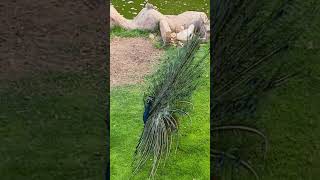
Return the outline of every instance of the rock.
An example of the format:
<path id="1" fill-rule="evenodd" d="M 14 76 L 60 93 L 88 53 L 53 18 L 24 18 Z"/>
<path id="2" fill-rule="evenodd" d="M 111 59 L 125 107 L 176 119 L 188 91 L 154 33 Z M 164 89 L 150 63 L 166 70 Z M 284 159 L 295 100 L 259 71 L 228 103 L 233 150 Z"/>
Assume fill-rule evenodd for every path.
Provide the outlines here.
<path id="1" fill-rule="evenodd" d="M 165 19 L 164 19 L 160 21 L 160 30 L 162 39 L 164 43 L 170 42 L 170 38 L 171 32 L 172 32 L 168 23 Z"/>
<path id="2" fill-rule="evenodd" d="M 154 6 L 152 4 L 148 3 L 144 6 L 148 9 L 154 9 Z"/>
<path id="3" fill-rule="evenodd" d="M 151 9 L 143 8 L 133 20 L 133 22 L 137 28 L 138 29 L 146 30 L 155 31 L 159 28 L 159 24 L 160 20 L 165 18 L 165 16 L 161 14 L 161 13 L 154 9 Z"/>
<path id="4" fill-rule="evenodd" d="M 171 29 L 173 30 L 177 30 L 181 29 L 181 26 L 185 28 L 184 29 L 188 28 L 191 24 L 195 24 L 197 22 L 202 22 L 204 25 L 207 18 L 206 19 L 206 14 L 202 12 L 191 11 L 187 11 L 178 15 L 167 15 L 168 21 Z M 180 31 L 176 31 L 177 33 Z"/>
<path id="5" fill-rule="evenodd" d="M 177 33 L 177 39 L 181 41 L 185 41 L 192 36 L 194 30 L 200 28 L 202 31 L 201 38 L 208 39 L 210 32 L 210 23 L 206 14 L 202 12 L 190 11 L 185 12 L 178 15 L 164 15 L 157 11 L 152 4 L 147 3 L 145 7 L 138 14 L 135 18 L 131 20 L 125 18 L 117 12 L 115 8 L 111 4 L 110 9 L 110 24 L 111 28 L 115 26 L 119 26 L 126 29 L 131 30 L 135 29 L 155 31 L 160 27 L 161 36 L 164 43 L 170 42 L 172 38 L 170 36 L 172 32 Z"/>

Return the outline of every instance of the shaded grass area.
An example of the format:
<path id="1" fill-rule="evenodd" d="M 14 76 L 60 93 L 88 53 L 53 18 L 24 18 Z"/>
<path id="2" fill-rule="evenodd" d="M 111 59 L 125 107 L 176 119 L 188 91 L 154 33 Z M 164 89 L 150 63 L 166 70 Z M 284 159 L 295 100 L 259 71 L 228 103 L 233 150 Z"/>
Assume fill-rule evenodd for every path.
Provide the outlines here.
<path id="1" fill-rule="evenodd" d="M 262 148 L 261 139 L 251 136 L 235 136 L 237 140 L 242 141 L 248 156 L 249 162 L 257 171 L 261 180 L 286 179 L 291 179 L 295 180 L 302 179 L 306 179 L 310 180 L 317 179 L 320 175 L 320 109 L 320 62 L 319 60 L 320 54 L 318 50 L 296 49 L 283 58 L 285 58 L 297 61 L 301 60 L 306 62 L 300 64 L 306 70 L 312 70 L 307 74 L 303 74 L 291 80 L 282 86 L 267 94 L 260 102 L 258 106 L 258 110 L 255 117 L 256 126 L 265 133 L 269 141 L 269 147 L 264 161 L 262 158 L 262 150 L 257 148 Z M 232 179 L 250 180 L 256 178 L 242 168 L 237 172 L 237 177 Z M 230 179 L 230 175 L 223 179 Z"/>
<path id="2" fill-rule="evenodd" d="M 266 132 L 270 142 L 270 147 L 267 155 L 265 171 L 261 173 L 262 178 L 267 180 L 272 179 L 317 179 L 320 175 L 320 86 L 320 62 L 319 60 L 320 54 L 317 49 L 311 50 L 301 49 L 297 49 L 285 58 L 305 61 L 303 65 L 305 69 L 311 70 L 310 74 L 293 79 L 285 85 L 275 90 L 266 97 L 264 102 L 260 103 L 258 114 L 258 120 L 261 127 L 263 126 Z"/>
<path id="3" fill-rule="evenodd" d="M 320 38 L 319 34 L 320 30 L 320 16 L 316 16 L 311 24 L 295 43 L 290 44 L 289 52 L 274 61 L 281 59 L 293 65 L 287 69 L 283 69 L 284 72 L 292 72 L 292 69 L 303 70 L 300 75 L 290 80 L 281 86 L 273 90 L 264 96 L 259 103 L 258 108 L 251 126 L 256 127 L 260 130 L 265 133 L 269 141 L 269 146 L 265 160 L 262 159 L 261 140 L 254 137 L 248 136 L 242 137 L 235 133 L 234 140 L 242 139 L 243 144 L 238 147 L 244 149 L 242 153 L 247 155 L 250 163 L 258 172 L 260 179 L 265 180 L 281 179 L 290 180 L 308 179 L 309 180 L 318 179 L 320 175 L 320 76 Z M 234 172 L 236 179 L 250 180 L 256 178 L 240 167 L 240 170 Z M 229 176 L 223 179 L 231 179 Z M 316 6 L 319 7 L 318 1 Z M 245 156 L 244 160 L 247 160 Z"/>
<path id="4" fill-rule="evenodd" d="M 201 85 L 197 91 L 193 94 L 194 111 L 191 112 L 192 121 L 186 117 L 181 119 L 181 126 L 179 140 L 179 144 L 176 153 L 174 148 L 164 167 L 160 167 L 157 173 L 156 179 L 209 179 L 210 161 L 210 146 L 209 95 L 210 90 L 209 81 L 209 58 L 208 65 Z M 110 139 L 111 179 L 128 179 L 132 174 L 132 169 L 131 165 L 134 152 L 141 132 L 143 128 L 142 113 L 143 115 L 143 104 L 142 100 L 145 85 L 135 85 L 133 86 L 124 86 L 111 89 L 110 99 L 111 98 L 110 106 L 111 110 Z M 146 168 L 133 179 L 147 179 L 150 169 Z M 200 56 L 207 52 L 208 44 L 197 54 Z M 174 52 L 168 50 L 166 54 Z"/>
<path id="5" fill-rule="evenodd" d="M 40 76 L 8 83 L 2 84 L 0 91 L 0 167 L 1 179 L 8 180 L 33 179 L 34 180 L 54 180 L 89 179 L 94 180 L 103 178 L 105 169 L 106 138 L 105 111 L 105 90 L 103 83 L 97 83 L 101 77 L 95 76 L 88 76 L 77 74 L 53 74 L 43 74 L 42 78 Z"/>
<path id="6" fill-rule="evenodd" d="M 303 71 L 300 75 L 290 80 L 286 83 L 270 92 L 260 101 L 255 119 L 257 128 L 265 133 L 269 141 L 269 148 L 267 152 L 265 161 L 261 159 L 261 154 L 256 154 L 262 151 L 254 151 L 257 143 L 262 141 L 251 141 L 252 137 L 247 137 L 247 141 L 244 145 L 251 143 L 256 145 L 246 146 L 250 153 L 249 157 L 250 161 L 258 171 L 259 175 L 262 180 L 282 179 L 306 179 L 310 180 L 317 179 L 320 175 L 320 81 L 320 67 L 319 34 L 314 30 L 317 28 L 310 28 L 310 31 L 303 35 L 283 58 L 289 62 L 293 62 L 293 66 L 287 68 L 295 68 Z M 252 175 L 248 175 L 245 170 L 240 172 L 237 179 L 255 179 Z M 319 22 L 313 25 L 319 27 Z"/>

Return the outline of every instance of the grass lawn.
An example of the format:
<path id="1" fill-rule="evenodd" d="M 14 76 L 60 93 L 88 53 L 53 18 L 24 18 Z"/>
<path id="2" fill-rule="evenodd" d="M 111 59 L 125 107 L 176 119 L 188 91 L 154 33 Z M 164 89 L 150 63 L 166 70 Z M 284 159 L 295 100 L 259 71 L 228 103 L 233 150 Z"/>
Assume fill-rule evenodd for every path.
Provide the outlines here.
<path id="1" fill-rule="evenodd" d="M 269 147 L 265 161 L 256 161 L 254 153 L 252 155 L 251 162 L 257 170 L 262 180 L 272 180 L 276 179 L 291 180 L 301 180 L 299 179 L 312 180 L 320 178 L 320 83 L 320 67 L 319 34 L 313 31 L 305 34 L 302 39 L 297 42 L 297 47 L 293 47 L 288 54 L 283 57 L 289 61 L 293 61 L 297 63 L 298 67 L 309 73 L 305 73 L 292 79 L 278 88 L 273 90 L 262 99 L 259 104 L 256 119 L 257 125 L 259 129 L 266 133 L 269 143 Z M 303 42 L 309 42 L 313 40 L 314 48 L 307 48 Z M 254 176 L 245 176 L 238 179 L 255 179 Z"/>
<path id="2" fill-rule="evenodd" d="M 103 84 L 96 84 L 100 78 L 92 76 L 87 76 L 76 74 L 52 74 L 18 81 L 13 83 L 2 85 L 0 91 L 0 166 L 1 179 L 6 180 L 19 180 L 23 179 L 42 180 L 76 180 L 80 179 L 93 180 L 102 179 L 105 171 L 106 136 L 105 113 L 105 93 L 103 93 Z"/>
<path id="3" fill-rule="evenodd" d="M 110 36 L 111 38 L 116 37 L 148 37 L 149 33 L 147 31 L 139 30 L 126 30 L 122 28 L 118 27 L 113 27 L 111 31 Z"/>
<path id="4" fill-rule="evenodd" d="M 261 173 L 262 179 L 268 180 L 277 179 L 300 179 L 313 180 L 320 177 L 320 89 L 320 55 L 318 50 L 296 50 L 290 54 L 287 58 L 292 59 L 296 58 L 305 61 L 304 66 L 312 70 L 310 76 L 307 76 L 294 79 L 282 87 L 274 90 L 272 94 L 268 95 L 265 100 L 260 104 L 258 115 L 258 120 L 262 128 L 264 128 L 270 142 L 270 147 L 267 155 L 265 172 Z M 307 52 L 309 55 L 305 56 Z"/>
<path id="5" fill-rule="evenodd" d="M 280 58 L 286 61 L 294 64 L 292 68 L 303 69 L 303 73 L 277 88 L 268 93 L 259 103 L 255 120 L 256 124 L 252 124 L 265 133 L 269 141 L 269 148 L 264 162 L 256 155 L 262 151 L 252 151 L 251 141 L 249 146 L 242 146 L 243 151 L 249 150 L 245 153 L 250 155 L 249 160 L 255 169 L 257 170 L 261 180 L 312 180 L 319 179 L 320 175 L 320 50 L 320 16 L 316 16 L 307 31 L 301 35 L 300 39 L 295 42 L 290 49 L 289 53 Z M 241 169 L 240 173 L 236 172 L 237 179 L 248 180 L 255 179 L 253 175 L 248 175 L 247 171 Z M 320 7 L 318 1 L 316 6 Z M 237 140 L 237 136 L 233 136 Z M 262 142 L 260 138 L 258 142 Z"/>
<path id="6" fill-rule="evenodd" d="M 319 52 L 316 50 L 293 50 L 286 58 L 307 61 L 302 65 L 307 69 L 311 69 L 310 76 L 301 76 L 291 80 L 287 83 L 271 92 L 260 101 L 256 118 L 258 129 L 264 131 L 269 141 L 269 146 L 265 161 L 260 158 L 255 158 L 260 151 L 254 151 L 254 148 L 246 146 L 251 154 L 249 159 L 253 166 L 257 171 L 261 180 L 272 180 L 276 179 L 285 180 L 298 180 L 302 179 L 311 180 L 317 179 L 320 175 L 320 84 L 320 69 Z M 244 170 L 234 179 L 249 180 L 256 178 Z M 308 51 L 308 56 L 305 55 Z"/>
<path id="7" fill-rule="evenodd" d="M 191 113 L 192 121 L 187 117 L 181 119 L 181 125 L 179 141 L 179 145 L 176 154 L 173 150 L 166 163 L 165 167 L 160 167 L 157 173 L 156 179 L 198 179 L 209 179 L 210 173 L 209 169 L 210 163 L 210 132 L 209 109 L 209 94 L 210 90 L 209 81 L 209 58 L 207 61 L 208 64 L 205 75 L 203 78 L 203 82 L 197 91 L 193 94 L 194 111 Z M 117 180 L 128 179 L 131 175 L 132 169 L 131 165 L 134 151 L 143 128 L 142 113 L 143 115 L 143 104 L 142 100 L 145 85 L 141 84 L 126 86 L 111 88 L 110 100 L 110 114 L 111 118 L 110 127 L 110 144 L 111 174 L 111 180 Z M 150 169 L 147 168 L 138 174 L 134 179 L 147 179 Z M 203 55 L 203 49 L 198 54 L 199 56 Z M 204 49 L 209 47 L 209 44 L 205 44 Z"/>
<path id="8" fill-rule="evenodd" d="M 148 38 L 150 32 L 143 30 L 137 30 L 139 29 L 131 30 L 126 30 L 120 27 L 113 27 L 111 30 L 110 35 L 110 39 L 117 37 L 126 38 L 134 38 L 138 37 L 143 38 Z M 168 46 L 165 46 L 161 40 L 158 38 L 160 38 L 160 31 L 152 32 L 152 34 L 156 36 L 158 39 L 154 39 L 153 42 L 155 48 L 162 49 L 168 49 Z"/>

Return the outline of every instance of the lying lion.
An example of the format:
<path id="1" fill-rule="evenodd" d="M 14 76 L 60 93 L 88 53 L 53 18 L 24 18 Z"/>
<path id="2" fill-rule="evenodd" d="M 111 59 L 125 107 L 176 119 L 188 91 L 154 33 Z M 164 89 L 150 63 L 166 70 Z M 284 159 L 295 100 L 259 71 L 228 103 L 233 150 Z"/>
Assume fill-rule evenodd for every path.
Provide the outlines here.
<path id="1" fill-rule="evenodd" d="M 154 6 L 148 3 L 139 13 L 134 19 L 130 20 L 125 18 L 121 15 L 118 12 L 111 4 L 110 9 L 110 24 L 111 28 L 117 26 L 130 30 L 136 29 L 154 31 L 160 29 L 162 40 L 166 43 L 171 41 L 174 39 L 181 41 L 185 41 L 193 35 L 195 29 L 200 29 L 200 34 L 202 39 L 207 40 L 209 39 L 209 31 L 210 31 L 208 18 L 206 14 L 202 12 L 193 11 L 189 11 L 182 13 L 178 15 L 164 15 L 157 11 Z"/>

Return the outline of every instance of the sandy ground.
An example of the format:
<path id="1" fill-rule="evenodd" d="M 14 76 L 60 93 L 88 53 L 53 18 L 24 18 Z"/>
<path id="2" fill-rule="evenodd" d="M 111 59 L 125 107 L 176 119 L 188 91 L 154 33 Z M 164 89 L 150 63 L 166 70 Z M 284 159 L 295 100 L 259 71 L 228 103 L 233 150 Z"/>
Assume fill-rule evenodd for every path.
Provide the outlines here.
<path id="1" fill-rule="evenodd" d="M 150 40 L 143 38 L 117 38 L 112 38 L 110 45 L 110 86 L 112 87 L 131 84 L 139 83 L 143 82 L 144 76 L 152 72 L 155 66 L 159 61 L 160 56 L 162 55 L 163 51 L 155 48 Z"/>

